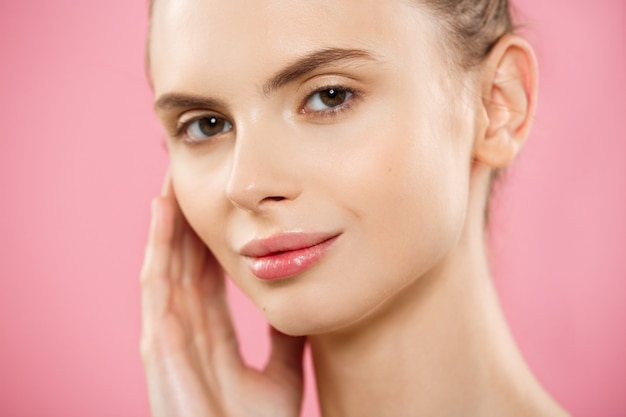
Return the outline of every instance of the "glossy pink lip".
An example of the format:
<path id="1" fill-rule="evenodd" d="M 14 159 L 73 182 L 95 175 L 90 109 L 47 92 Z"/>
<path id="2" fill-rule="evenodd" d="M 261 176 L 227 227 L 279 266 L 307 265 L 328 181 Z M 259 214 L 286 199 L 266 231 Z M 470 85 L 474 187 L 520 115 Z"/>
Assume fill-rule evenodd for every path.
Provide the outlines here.
<path id="1" fill-rule="evenodd" d="M 340 235 L 336 233 L 283 233 L 264 239 L 255 239 L 248 243 L 240 250 L 240 254 L 246 257 L 249 265 L 254 275 L 261 279 L 268 280 L 287 278 L 298 274 L 308 269 L 319 261 Z"/>

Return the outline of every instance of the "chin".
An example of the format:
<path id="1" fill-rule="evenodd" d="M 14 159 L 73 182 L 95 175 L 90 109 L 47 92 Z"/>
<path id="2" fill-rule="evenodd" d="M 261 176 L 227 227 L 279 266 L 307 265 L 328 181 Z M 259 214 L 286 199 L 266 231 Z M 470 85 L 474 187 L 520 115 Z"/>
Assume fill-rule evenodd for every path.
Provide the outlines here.
<path id="1" fill-rule="evenodd" d="M 281 288 L 273 288 L 267 293 L 261 294 L 248 294 L 253 302 L 272 326 L 283 333 L 292 336 L 300 336 L 313 335 L 332 332 L 346 326 L 349 322 L 354 321 L 356 311 L 352 308 L 338 308 L 338 304 L 345 305 L 344 303 L 338 303 L 338 298 L 330 297 L 322 292 L 316 291 L 312 294 L 302 288 L 296 288 L 297 285 L 286 285 Z"/>
<path id="2" fill-rule="evenodd" d="M 326 310 L 324 314 L 319 314 L 319 309 L 306 306 L 302 303 L 296 303 L 288 302 L 284 304 L 280 303 L 269 305 L 264 303 L 260 308 L 266 319 L 271 325 L 281 332 L 291 336 L 302 336 L 313 335 L 331 332 L 342 327 L 343 320 L 331 311 Z"/>
<path id="3" fill-rule="evenodd" d="M 253 300 L 270 324 L 278 330 L 290 336 L 310 336 L 345 331 L 357 327 L 383 309 L 384 306 L 389 304 L 389 300 L 395 298 L 391 295 L 374 297 L 367 297 L 361 300 L 353 294 L 343 294 L 341 290 L 329 291 L 307 291 L 303 288 L 291 288 L 292 291 L 273 291 L 271 295 L 262 299 Z"/>
<path id="4" fill-rule="evenodd" d="M 287 313 L 283 314 L 279 314 L 265 315 L 268 322 L 275 328 L 285 334 L 292 336 L 310 336 L 335 332 L 343 328 L 347 327 L 349 322 L 344 322 L 336 319 L 324 320 L 317 319 L 308 315 Z"/>

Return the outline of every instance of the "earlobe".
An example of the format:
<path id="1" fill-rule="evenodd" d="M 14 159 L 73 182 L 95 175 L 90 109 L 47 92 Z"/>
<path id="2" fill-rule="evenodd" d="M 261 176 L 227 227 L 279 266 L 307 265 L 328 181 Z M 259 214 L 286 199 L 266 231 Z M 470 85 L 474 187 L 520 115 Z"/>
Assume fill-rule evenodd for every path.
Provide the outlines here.
<path id="1" fill-rule="evenodd" d="M 533 50 L 527 42 L 519 37 L 511 35 L 507 35 L 500 40 L 492 50 L 483 67 L 482 88 L 483 97 L 482 104 L 486 117 L 487 126 L 478 136 L 475 146 L 475 159 L 493 168 L 503 168 L 512 162 L 515 158 L 526 139 L 533 119 L 536 106 L 537 86 L 537 64 Z"/>

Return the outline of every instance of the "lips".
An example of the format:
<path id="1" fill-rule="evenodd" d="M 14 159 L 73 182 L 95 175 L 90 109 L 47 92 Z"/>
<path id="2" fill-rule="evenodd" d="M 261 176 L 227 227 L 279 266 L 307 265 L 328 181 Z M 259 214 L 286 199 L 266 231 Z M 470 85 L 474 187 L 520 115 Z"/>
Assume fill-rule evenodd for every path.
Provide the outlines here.
<path id="1" fill-rule="evenodd" d="M 261 279 L 270 280 L 282 279 L 297 275 L 312 267 L 322 258 L 339 236 L 338 233 L 298 233 L 278 234 L 265 239 L 254 239 L 240 249 L 240 254 L 245 257 L 254 275 Z"/>

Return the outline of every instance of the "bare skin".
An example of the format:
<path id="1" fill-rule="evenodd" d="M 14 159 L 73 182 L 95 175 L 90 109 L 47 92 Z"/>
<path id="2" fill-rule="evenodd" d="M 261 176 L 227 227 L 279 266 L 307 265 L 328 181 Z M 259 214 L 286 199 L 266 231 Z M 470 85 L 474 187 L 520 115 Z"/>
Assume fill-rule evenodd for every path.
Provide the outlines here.
<path id="1" fill-rule="evenodd" d="M 143 270 L 143 355 L 153 416 L 298 416 L 302 397 L 302 351 L 306 335 L 314 357 L 321 409 L 324 416 L 566 416 L 535 380 L 515 346 L 499 307 L 487 265 L 483 219 L 491 170 L 511 164 L 527 137 L 536 104 L 536 64 L 531 47 L 517 36 L 504 36 L 476 72 L 454 76 L 438 44 L 440 35 L 429 13 L 403 1 L 377 2 L 323 1 L 303 4 L 263 0 L 253 10 L 243 2 L 185 0 L 155 4 L 150 54 L 157 113 L 169 135 L 170 171 L 162 195 L 154 200 L 152 225 Z M 319 263 L 293 276 L 269 282 L 256 276 L 241 247 L 251 239 L 292 231 L 334 232 L 338 237 Z M 262 372 L 247 368 L 240 358 L 224 292 L 225 271 L 262 311 L 272 327 L 272 354 Z M 321 100 L 330 90 L 343 92 L 336 101 Z"/>
<path id="2" fill-rule="evenodd" d="M 153 416 L 298 416 L 302 395 L 302 353 L 305 338 L 287 336 L 271 329 L 272 353 L 266 368 L 262 372 L 246 367 L 239 354 L 236 338 L 226 302 L 224 272 L 211 254 L 183 218 L 172 191 L 170 180 L 166 177 L 162 195 L 153 201 L 153 215 L 144 264 L 142 271 L 142 306 L 143 328 L 141 347 Z"/>

